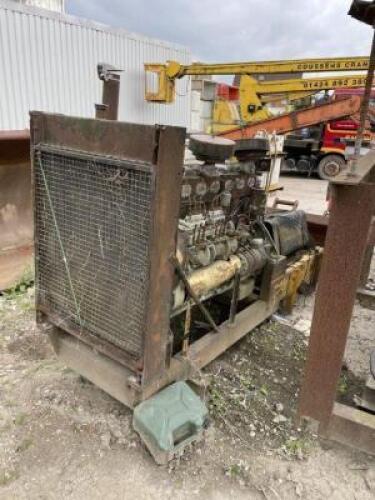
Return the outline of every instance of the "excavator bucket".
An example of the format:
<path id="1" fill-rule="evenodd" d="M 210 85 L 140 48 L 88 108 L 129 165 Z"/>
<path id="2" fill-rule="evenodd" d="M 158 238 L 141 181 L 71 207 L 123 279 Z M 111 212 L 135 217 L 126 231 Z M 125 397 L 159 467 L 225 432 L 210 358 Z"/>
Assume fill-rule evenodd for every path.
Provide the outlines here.
<path id="1" fill-rule="evenodd" d="M 0 291 L 10 288 L 21 279 L 26 270 L 31 267 L 32 259 L 33 237 L 33 226 L 31 192 L 31 172 L 29 155 L 30 145 L 29 131 L 13 131 L 11 132 L 0 132 Z"/>

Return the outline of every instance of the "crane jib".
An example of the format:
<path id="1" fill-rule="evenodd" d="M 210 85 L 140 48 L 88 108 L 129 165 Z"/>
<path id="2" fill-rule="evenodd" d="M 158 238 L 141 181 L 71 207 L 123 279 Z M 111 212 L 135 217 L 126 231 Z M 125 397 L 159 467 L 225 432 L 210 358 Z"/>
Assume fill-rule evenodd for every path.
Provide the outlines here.
<path id="1" fill-rule="evenodd" d="M 360 60 L 337 61 L 315 62 L 304 62 L 297 65 L 297 70 L 302 72 L 307 71 L 326 71 L 349 70 L 363 70 L 368 68 L 369 61 L 368 58 L 364 58 Z"/>

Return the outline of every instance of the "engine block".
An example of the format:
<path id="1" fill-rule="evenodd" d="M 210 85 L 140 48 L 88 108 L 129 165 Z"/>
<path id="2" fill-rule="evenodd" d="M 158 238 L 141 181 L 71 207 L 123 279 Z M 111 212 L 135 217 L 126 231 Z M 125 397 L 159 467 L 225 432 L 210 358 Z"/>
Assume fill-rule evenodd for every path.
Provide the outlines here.
<path id="1" fill-rule="evenodd" d="M 181 193 L 181 204 L 178 229 L 177 258 L 183 268 L 192 291 L 203 301 L 233 289 L 238 274 L 238 288 L 236 292 L 238 300 L 253 300 L 260 288 L 258 277 L 268 262 L 276 256 L 287 257 L 291 252 L 283 255 L 282 251 L 285 247 L 293 249 L 294 256 L 300 250 L 309 246 L 309 239 L 303 212 L 298 211 L 298 217 L 286 214 L 268 215 L 266 205 L 266 188 L 264 180 L 271 168 L 271 160 L 268 150 L 268 141 L 264 139 L 242 142 L 240 147 L 236 150 L 234 141 L 206 136 L 191 136 L 190 147 L 196 158 L 185 162 Z M 180 280 L 173 290 L 172 315 L 187 307 L 191 299 L 185 285 Z M 286 227 L 290 218 L 294 227 L 294 232 L 277 231 Z M 280 243 L 280 234 L 289 241 L 287 245 Z"/>

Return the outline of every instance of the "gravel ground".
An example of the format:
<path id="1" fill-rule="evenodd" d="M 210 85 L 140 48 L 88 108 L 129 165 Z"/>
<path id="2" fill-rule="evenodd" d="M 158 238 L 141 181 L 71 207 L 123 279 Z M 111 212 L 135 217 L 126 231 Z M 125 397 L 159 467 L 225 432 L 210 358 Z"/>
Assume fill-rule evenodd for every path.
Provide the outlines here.
<path id="1" fill-rule="evenodd" d="M 293 421 L 307 342 L 307 334 L 302 327 L 310 307 L 298 306 L 294 315 L 288 319 L 295 327 L 272 320 L 265 323 L 225 353 L 200 374 L 207 384 L 206 400 L 211 416 L 211 424 L 204 442 L 167 467 L 156 466 L 131 427 L 131 411 L 57 361 L 45 336 L 34 325 L 33 291 L 31 287 L 26 293 L 10 298 L 0 298 L 0 497 L 6 499 L 24 499 L 164 498 L 200 498 L 217 499 L 234 498 L 291 499 L 298 498 L 369 499 L 375 497 L 375 458 L 334 444 L 320 441 L 306 430 L 296 427 Z M 353 332 L 353 340 L 363 338 L 363 326 L 368 324 L 362 319 Z M 347 379 L 339 388 L 339 397 L 349 397 L 350 389 Z M 348 371 L 355 381 L 357 376 Z"/>

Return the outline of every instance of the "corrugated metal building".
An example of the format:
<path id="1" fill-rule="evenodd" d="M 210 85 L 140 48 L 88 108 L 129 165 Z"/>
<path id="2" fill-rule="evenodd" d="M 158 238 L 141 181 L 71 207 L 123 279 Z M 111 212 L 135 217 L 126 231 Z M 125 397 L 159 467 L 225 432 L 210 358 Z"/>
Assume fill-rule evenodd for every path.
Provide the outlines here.
<path id="1" fill-rule="evenodd" d="M 145 81 L 144 62 L 163 62 L 169 59 L 189 64 L 191 58 L 190 51 L 186 48 L 93 22 L 62 14 L 22 5 L 10 1 L 0 0 L 0 130 L 18 130 L 28 128 L 30 109 L 62 113 L 88 117 L 94 116 L 94 103 L 101 101 L 101 84 L 96 73 L 97 62 L 106 62 L 124 70 L 121 76 L 121 86 L 119 120 L 152 124 L 157 123 L 184 126 L 188 127 L 190 122 L 190 88 L 188 78 L 177 82 L 176 102 L 172 104 L 158 104 L 144 101 Z"/>
<path id="2" fill-rule="evenodd" d="M 65 0 L 12 0 L 12 1 L 20 3 L 20 4 L 33 6 L 46 9 L 53 11 L 60 12 L 62 13 L 65 12 Z"/>

